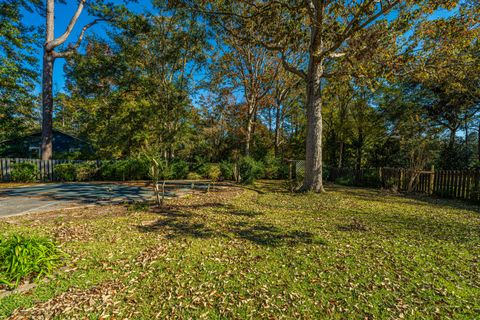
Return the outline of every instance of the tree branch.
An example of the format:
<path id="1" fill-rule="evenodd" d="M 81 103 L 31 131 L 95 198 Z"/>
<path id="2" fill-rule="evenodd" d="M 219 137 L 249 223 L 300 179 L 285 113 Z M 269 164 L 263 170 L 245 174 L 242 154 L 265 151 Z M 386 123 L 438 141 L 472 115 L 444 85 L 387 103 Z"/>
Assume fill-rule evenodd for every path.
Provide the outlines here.
<path id="1" fill-rule="evenodd" d="M 75 53 L 76 53 L 82 41 L 86 31 L 97 23 L 103 21 L 109 21 L 109 19 L 99 18 L 98 18 L 87 24 L 83 27 L 75 44 L 70 46 L 67 50 L 60 52 L 53 52 L 53 56 L 56 58 L 64 58 L 70 56 Z"/>
<path id="2" fill-rule="evenodd" d="M 305 72 L 295 67 L 288 62 L 283 52 L 280 52 L 281 56 L 282 65 L 284 68 L 286 70 L 296 75 L 305 80 L 306 80 L 307 76 Z"/>
<path id="3" fill-rule="evenodd" d="M 52 50 L 57 47 L 61 45 L 67 40 L 71 33 L 79 17 L 83 10 L 86 0 L 80 0 L 77 9 L 75 13 L 71 19 L 65 31 L 61 36 L 47 44 L 47 50 Z"/>

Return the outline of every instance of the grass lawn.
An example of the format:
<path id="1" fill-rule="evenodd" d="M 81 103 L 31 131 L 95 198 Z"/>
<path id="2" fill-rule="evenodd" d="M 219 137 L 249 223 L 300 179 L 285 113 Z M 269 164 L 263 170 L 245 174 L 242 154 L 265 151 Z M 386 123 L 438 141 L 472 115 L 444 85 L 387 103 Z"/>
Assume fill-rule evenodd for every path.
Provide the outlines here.
<path id="1" fill-rule="evenodd" d="M 141 207 L 96 207 L 73 211 L 62 211 L 0 220 L 0 234 L 22 233 L 28 235 L 36 234 L 54 238 L 69 255 L 66 265 L 48 281 L 41 282 L 30 292 L 12 294 L 0 300 L 0 317 L 29 318 L 96 319 L 105 316 L 115 319 L 191 318 L 196 319 L 281 319 L 392 319 L 405 318 L 438 319 L 442 318 L 480 319 L 480 207 L 459 202 L 392 195 L 376 190 L 330 186 L 327 194 L 290 194 L 279 191 L 280 182 L 258 182 L 255 190 L 231 189 L 169 201 L 166 208 L 159 212 L 143 211 Z"/>

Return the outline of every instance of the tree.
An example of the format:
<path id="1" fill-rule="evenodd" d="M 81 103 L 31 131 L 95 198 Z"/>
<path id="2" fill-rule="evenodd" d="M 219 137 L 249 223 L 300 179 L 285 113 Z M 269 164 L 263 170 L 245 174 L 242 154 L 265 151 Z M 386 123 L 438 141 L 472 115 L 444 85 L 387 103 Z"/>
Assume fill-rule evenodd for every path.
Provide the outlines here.
<path id="1" fill-rule="evenodd" d="M 110 20 L 116 15 L 116 9 L 112 4 L 100 1 L 95 1 L 79 0 L 78 5 L 66 29 L 63 34 L 56 38 L 54 33 L 55 21 L 55 0 L 46 0 L 45 13 L 46 20 L 45 27 L 45 41 L 43 47 L 42 93 L 42 133 L 41 156 L 44 161 L 52 158 L 53 146 L 53 132 L 53 89 L 52 84 L 54 63 L 56 59 L 69 57 L 77 51 L 87 30 L 99 22 Z M 91 22 L 83 26 L 79 35 L 75 42 L 71 43 L 66 49 L 59 51 L 56 49 L 63 45 L 69 39 L 74 28 L 84 8 L 88 9 L 89 13 L 98 17 Z M 66 3 L 62 0 L 61 3 Z"/>
<path id="2" fill-rule="evenodd" d="M 394 44 L 395 37 L 407 31 L 423 12 L 430 13 L 435 9 L 443 5 L 450 8 L 456 5 L 456 1 L 440 1 L 422 0 L 412 1 L 390 0 L 336 1 L 314 0 L 295 1 L 291 0 L 252 0 L 239 3 L 223 0 L 205 1 L 203 5 L 191 0 L 176 0 L 170 2 L 174 5 L 186 5 L 194 10 L 203 12 L 216 24 L 220 25 L 232 35 L 253 42 L 277 53 L 282 59 L 284 68 L 304 79 L 306 84 L 307 127 L 305 177 L 302 189 L 318 192 L 324 191 L 322 177 L 322 88 L 327 78 L 335 75 L 335 69 L 329 68 L 333 59 L 347 59 L 351 56 L 375 51 L 385 40 L 390 40 L 390 44 Z M 291 54 L 301 54 L 303 59 L 301 65 L 292 65 Z M 394 10 L 395 14 L 388 15 Z"/>
<path id="3" fill-rule="evenodd" d="M 30 127 L 35 125 L 35 116 L 34 112 L 35 104 L 35 97 L 32 93 L 37 82 L 38 75 L 35 71 L 35 63 L 37 62 L 34 55 L 36 50 L 35 43 L 37 34 L 35 29 L 27 26 L 21 21 L 23 17 L 21 11 L 22 9 L 32 10 L 27 4 L 20 1 L 8 0 L 2 0 L 0 3 L 0 141 L 12 138 L 19 135 Z"/>
<path id="4" fill-rule="evenodd" d="M 259 46 L 249 43 L 242 43 L 238 39 L 223 35 L 218 40 L 218 47 L 222 47 L 222 53 L 211 66 L 213 87 L 217 91 L 227 90 L 231 92 L 240 91 L 243 97 L 243 102 L 237 105 L 241 108 L 244 105 L 245 111 L 243 118 L 245 123 L 244 130 L 244 155 L 247 156 L 250 154 L 252 138 L 255 122 L 259 109 L 272 88 L 278 66 L 268 50 Z"/>
<path id="5" fill-rule="evenodd" d="M 459 13 L 448 17 L 425 22 L 420 26 L 415 34 L 418 43 L 422 50 L 416 50 L 413 54 L 412 69 L 416 71 L 408 75 L 408 79 L 416 86 L 418 101 L 423 107 L 426 115 L 431 119 L 434 124 L 449 132 L 448 148 L 453 150 L 459 129 L 474 118 L 480 110 L 480 44 L 478 39 L 480 35 L 480 25 L 477 21 L 480 17 L 480 8 L 473 9 L 467 6 L 459 8 Z"/>
<path id="6" fill-rule="evenodd" d="M 188 95 L 193 69 L 192 65 L 200 65 L 205 58 L 204 51 L 206 47 L 204 29 L 200 23 L 181 12 L 132 16 L 116 24 L 116 32 L 111 34 L 111 41 L 89 38 L 86 48 L 86 53 L 73 55 L 67 64 L 68 88 L 70 96 L 67 100 L 67 104 L 75 104 L 80 111 L 77 115 L 79 133 L 95 143 L 100 157 L 119 158 L 133 156 L 144 150 L 155 150 L 166 160 L 170 160 L 194 147 L 192 142 L 194 136 L 192 123 L 196 114 Z"/>

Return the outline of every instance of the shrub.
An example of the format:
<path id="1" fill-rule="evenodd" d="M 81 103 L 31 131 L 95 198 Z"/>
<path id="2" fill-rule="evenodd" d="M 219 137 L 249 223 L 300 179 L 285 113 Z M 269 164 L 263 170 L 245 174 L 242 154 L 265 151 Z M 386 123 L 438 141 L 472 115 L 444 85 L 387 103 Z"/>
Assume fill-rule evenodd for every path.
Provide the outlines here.
<path id="1" fill-rule="evenodd" d="M 123 175 L 125 178 L 125 180 L 142 180 L 148 178 L 149 174 L 150 164 L 150 160 L 144 157 L 134 158 L 124 160 L 124 165 L 123 167 L 125 171 Z"/>
<path id="2" fill-rule="evenodd" d="M 17 287 L 19 283 L 22 279 L 27 279 L 31 278 L 38 279 L 43 276 L 50 274 L 59 263 L 62 256 L 62 254 L 53 241 L 43 238 L 35 238 L 37 237 L 28 238 L 18 235 L 14 235 L 9 238 L 4 240 L 0 240 L 0 283 L 12 287 Z"/>
<path id="3" fill-rule="evenodd" d="M 164 180 L 168 179 L 172 177 L 172 168 L 165 160 L 152 158 L 150 161 L 149 166 L 149 170 L 148 175 L 151 179 L 155 181 Z"/>
<path id="4" fill-rule="evenodd" d="M 12 181 L 17 182 L 33 182 L 38 180 L 39 173 L 38 169 L 36 165 L 32 163 L 16 163 L 12 165 L 11 177 Z"/>
<path id="5" fill-rule="evenodd" d="M 289 172 L 289 168 L 287 164 L 282 162 L 282 160 L 273 156 L 268 156 L 265 158 L 264 165 L 264 178 L 269 179 L 286 179 L 288 176 Z"/>
<path id="6" fill-rule="evenodd" d="M 257 179 L 262 177 L 264 173 L 264 168 L 262 163 L 248 156 L 241 159 L 239 163 L 239 169 L 242 182 L 246 184 L 251 184 Z"/>
<path id="7" fill-rule="evenodd" d="M 106 161 L 108 162 L 102 162 L 99 171 L 99 173 L 102 180 L 116 180 L 116 166 L 115 162 L 111 161 Z"/>
<path id="8" fill-rule="evenodd" d="M 74 181 L 76 178 L 76 169 L 74 164 L 72 163 L 61 163 L 63 164 L 59 164 L 55 165 L 54 170 L 54 174 L 56 178 L 57 179 L 61 181 L 68 182 Z"/>
<path id="9" fill-rule="evenodd" d="M 234 180 L 234 166 L 232 163 L 224 161 L 220 165 L 221 175 L 223 179 L 228 180 Z"/>
<path id="10" fill-rule="evenodd" d="M 219 165 L 217 164 L 208 164 L 206 170 L 206 177 L 211 180 L 215 182 L 216 181 L 218 181 L 221 176 L 221 170 Z"/>
<path id="11" fill-rule="evenodd" d="M 195 172 L 189 172 L 187 175 L 187 180 L 201 180 L 202 178 L 203 177 L 199 174 Z"/>
<path id="12" fill-rule="evenodd" d="M 78 181 L 89 181 L 93 180 L 96 176 L 98 169 L 95 163 L 87 162 L 83 163 L 80 163 L 75 166 L 76 179 Z"/>
<path id="13" fill-rule="evenodd" d="M 102 179 L 107 180 L 140 180 L 145 179 L 149 177 L 150 161 L 146 158 L 130 158 L 132 159 L 119 160 L 115 161 L 103 162 L 100 168 L 100 175 Z"/>
<path id="14" fill-rule="evenodd" d="M 189 166 L 186 162 L 182 160 L 177 160 L 179 161 L 175 161 L 171 164 L 172 178 L 175 179 L 185 179 L 187 176 L 189 172 Z"/>

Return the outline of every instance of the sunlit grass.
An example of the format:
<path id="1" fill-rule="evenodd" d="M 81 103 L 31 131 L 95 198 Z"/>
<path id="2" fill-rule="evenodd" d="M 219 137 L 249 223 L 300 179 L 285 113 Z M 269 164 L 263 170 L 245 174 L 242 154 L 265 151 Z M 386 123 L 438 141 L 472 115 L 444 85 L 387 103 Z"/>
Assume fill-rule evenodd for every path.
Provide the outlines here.
<path id="1" fill-rule="evenodd" d="M 464 203 L 426 198 L 409 198 L 366 189 L 330 187 L 327 194 L 291 194 L 283 191 L 279 182 L 260 182 L 251 190 L 212 193 L 169 202 L 164 210 L 157 212 L 136 211 L 131 207 L 101 207 L 66 213 L 17 218 L 0 222 L 0 232 L 6 235 L 16 232 L 30 232 L 56 239 L 71 258 L 67 266 L 50 281 L 41 283 L 29 294 L 13 294 L 0 300 L 0 315 L 7 316 L 17 308 L 23 316 L 44 315 L 49 310 L 59 318 L 97 318 L 103 315 L 140 319 L 165 318 L 307 318 L 352 318 L 454 318 L 473 319 L 480 314 L 480 219 L 479 208 Z"/>

